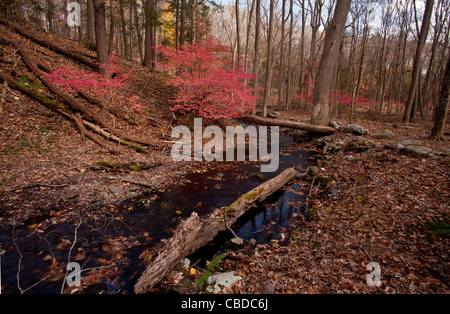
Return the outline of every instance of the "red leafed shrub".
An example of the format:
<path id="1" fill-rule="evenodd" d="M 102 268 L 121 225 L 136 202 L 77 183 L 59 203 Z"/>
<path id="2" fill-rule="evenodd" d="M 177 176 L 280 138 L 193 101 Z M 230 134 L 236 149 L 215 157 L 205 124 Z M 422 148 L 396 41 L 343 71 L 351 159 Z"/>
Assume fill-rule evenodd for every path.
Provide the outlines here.
<path id="1" fill-rule="evenodd" d="M 230 59 L 231 53 L 229 48 L 223 45 L 217 40 L 209 38 L 203 44 L 184 46 L 182 50 L 177 51 L 172 48 L 162 46 L 158 48 L 165 60 L 159 64 L 159 68 L 170 73 L 178 73 L 166 82 L 178 88 L 178 92 L 171 110 L 186 114 L 194 112 L 201 116 L 214 119 L 225 118 L 236 118 L 253 108 L 253 104 L 257 97 L 253 95 L 253 91 L 244 82 L 256 79 L 253 74 L 243 71 L 237 59 L 234 63 Z"/>
<path id="2" fill-rule="evenodd" d="M 124 96 L 119 93 L 123 87 L 129 84 L 133 70 L 123 74 L 123 69 L 117 63 L 117 57 L 114 53 L 108 60 L 106 64 L 99 65 L 106 70 L 106 74 L 102 75 L 96 72 L 90 73 L 82 69 L 79 69 L 73 66 L 69 66 L 53 70 L 52 72 L 45 75 L 52 83 L 62 88 L 66 91 L 74 93 L 81 91 L 89 92 L 97 96 L 103 102 L 103 106 L 110 104 L 114 106 L 121 106 L 126 100 Z M 138 109 L 143 106 L 139 105 L 138 96 L 134 96 L 128 99 L 128 103 L 134 106 Z"/>

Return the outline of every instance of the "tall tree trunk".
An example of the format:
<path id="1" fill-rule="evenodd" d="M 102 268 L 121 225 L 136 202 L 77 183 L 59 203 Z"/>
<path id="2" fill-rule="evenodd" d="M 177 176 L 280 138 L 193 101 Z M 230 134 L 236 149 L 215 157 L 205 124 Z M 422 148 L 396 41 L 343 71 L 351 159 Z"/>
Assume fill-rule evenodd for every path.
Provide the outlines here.
<path id="1" fill-rule="evenodd" d="M 253 16 L 254 12 L 255 4 L 255 0 L 252 0 L 249 15 L 247 22 L 246 39 L 244 51 L 244 59 L 243 70 L 247 72 L 248 57 L 249 45 L 252 21 Z M 247 79 L 245 79 L 245 83 L 247 86 Z"/>
<path id="2" fill-rule="evenodd" d="M 286 110 L 288 109 L 291 99 L 292 80 L 291 67 L 292 50 L 293 28 L 293 0 L 290 0 L 290 7 L 289 11 L 290 19 L 289 36 L 288 47 L 288 64 L 287 83 L 286 96 L 284 106 Z"/>
<path id="3" fill-rule="evenodd" d="M 416 53 L 414 59 L 412 74 L 411 83 L 409 91 L 408 98 L 405 109 L 402 122 L 407 124 L 410 120 L 410 117 L 412 112 L 412 108 L 414 99 L 418 85 L 418 81 L 420 73 L 421 67 L 422 56 L 423 50 L 428 33 L 429 30 L 432 12 L 433 10 L 434 0 L 427 0 L 426 3 L 424 15 L 416 49 Z"/>
<path id="4" fill-rule="evenodd" d="M 128 40 L 127 31 L 126 21 L 125 16 L 124 9 L 123 0 L 119 0 L 119 9 L 122 34 L 122 38 L 124 46 L 125 53 L 125 57 L 128 58 L 130 58 L 130 48 Z"/>
<path id="5" fill-rule="evenodd" d="M 133 6 L 134 17 L 135 23 L 136 32 L 137 38 L 139 55 L 142 62 L 144 58 L 142 46 L 142 42 L 143 42 L 141 29 L 139 19 L 139 15 L 137 9 L 137 3 L 134 3 Z"/>
<path id="6" fill-rule="evenodd" d="M 46 13 L 47 25 L 47 29 L 48 33 L 54 33 L 54 5 L 53 0 L 47 0 L 46 3 Z"/>
<path id="7" fill-rule="evenodd" d="M 431 132 L 430 138 L 439 139 L 443 137 L 445 123 L 446 121 L 449 101 L 450 91 L 450 56 L 447 61 L 447 64 L 442 84 L 438 105 L 436 109 L 435 121 Z"/>
<path id="8" fill-rule="evenodd" d="M 99 64 L 107 64 L 107 55 L 108 49 L 106 39 L 105 11 L 105 0 L 94 0 L 95 27 L 96 50 L 97 52 L 97 60 Z M 106 74 L 105 68 L 99 67 L 99 74 Z"/>
<path id="9" fill-rule="evenodd" d="M 236 24 L 236 34 L 237 52 L 238 57 L 241 53 L 240 27 L 240 23 L 239 4 L 239 0 L 236 0 L 235 5 Z"/>
<path id="10" fill-rule="evenodd" d="M 267 109 L 270 97 L 272 79 L 273 65 L 272 66 L 273 60 L 273 53 L 272 48 L 274 21 L 274 0 L 270 0 L 269 20 L 268 39 L 267 51 L 266 68 L 265 88 L 262 109 L 262 113 L 263 117 L 267 117 Z"/>
<path id="11" fill-rule="evenodd" d="M 153 23 L 152 18 L 153 4 L 153 0 L 146 0 L 145 7 L 144 5 L 145 15 L 145 28 L 144 51 L 144 59 L 143 64 L 153 70 L 152 47 L 154 43 L 153 42 Z"/>
<path id="12" fill-rule="evenodd" d="M 83 19 L 80 19 L 80 25 L 77 27 L 78 31 L 78 41 L 81 43 L 83 39 L 83 30 L 82 23 Z M 82 6 L 82 1 L 80 0 L 78 0 L 78 3 L 80 7 L 80 11 Z"/>
<path id="13" fill-rule="evenodd" d="M 283 94 L 284 72 L 284 66 L 285 36 L 285 12 L 286 0 L 282 0 L 282 15 L 281 32 L 280 53 L 279 74 L 278 95 L 278 100 L 277 107 L 280 107 L 282 103 Z"/>
<path id="14" fill-rule="evenodd" d="M 321 24 L 321 12 L 323 4 L 323 0 L 316 0 L 314 3 L 314 8 L 309 0 L 308 1 L 311 12 L 311 19 L 310 23 L 311 31 L 311 39 L 310 54 L 309 73 L 310 79 L 315 82 L 315 71 L 316 57 L 317 53 L 316 50 L 317 38 L 317 34 Z"/>
<path id="15" fill-rule="evenodd" d="M 253 85 L 255 96 L 259 96 L 259 89 L 258 91 L 259 85 L 259 50 L 260 28 L 261 21 L 260 6 L 260 0 L 256 0 L 256 11 L 255 34 L 254 51 L 253 74 L 255 75 L 254 86 Z M 258 100 L 259 97 L 255 100 L 252 112 L 253 112 L 254 115 L 256 112 L 256 104 Z"/>
<path id="16" fill-rule="evenodd" d="M 113 54 L 114 48 L 115 27 L 114 8 L 114 1 L 112 0 L 110 0 L 110 29 L 109 38 L 108 55 L 110 56 Z"/>
<path id="17" fill-rule="evenodd" d="M 337 0 L 333 17 L 326 30 L 323 53 L 319 65 L 315 81 L 313 99 L 313 108 L 311 120 L 311 124 L 318 125 L 327 125 L 329 118 L 329 94 L 331 75 L 337 61 L 341 41 L 347 17 L 351 4 L 351 0 Z"/>
<path id="18" fill-rule="evenodd" d="M 92 0 L 87 0 L 87 18 L 86 22 L 87 26 L 87 44 L 90 49 L 94 49 L 95 47 L 95 28 L 94 23 L 95 25 L 94 12 L 94 1 Z"/>
<path id="19" fill-rule="evenodd" d="M 185 41 L 186 23 L 186 0 L 181 0 L 181 5 L 180 12 L 181 10 L 180 23 L 180 48 L 185 45 Z"/>
<path id="20" fill-rule="evenodd" d="M 179 28 L 180 10 L 180 0 L 175 0 L 175 39 L 175 47 L 178 52 L 179 42 Z"/>

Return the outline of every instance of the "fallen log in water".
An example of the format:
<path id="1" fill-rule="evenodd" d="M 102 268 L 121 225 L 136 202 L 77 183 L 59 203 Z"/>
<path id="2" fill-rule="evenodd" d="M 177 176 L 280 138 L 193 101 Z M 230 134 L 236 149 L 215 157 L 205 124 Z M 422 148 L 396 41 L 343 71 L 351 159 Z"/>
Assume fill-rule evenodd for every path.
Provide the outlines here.
<path id="1" fill-rule="evenodd" d="M 293 121 L 289 120 L 268 118 L 250 115 L 246 115 L 240 118 L 243 121 L 262 125 L 286 127 L 289 128 L 302 130 L 325 135 L 333 134 L 335 131 L 335 129 L 331 127 L 314 125 L 310 124 Z"/>
<path id="2" fill-rule="evenodd" d="M 212 214 L 206 217 L 199 217 L 197 213 L 193 212 L 190 217 L 180 223 L 173 235 L 155 260 L 146 269 L 135 285 L 134 289 L 136 293 L 145 293 L 164 278 L 183 258 L 193 253 L 213 240 L 219 232 L 223 231 L 229 227 L 250 208 L 255 204 L 263 201 L 268 197 L 281 188 L 296 176 L 297 172 L 293 167 L 285 170 L 276 177 L 265 182 L 240 197 L 228 207 L 215 210 Z"/>

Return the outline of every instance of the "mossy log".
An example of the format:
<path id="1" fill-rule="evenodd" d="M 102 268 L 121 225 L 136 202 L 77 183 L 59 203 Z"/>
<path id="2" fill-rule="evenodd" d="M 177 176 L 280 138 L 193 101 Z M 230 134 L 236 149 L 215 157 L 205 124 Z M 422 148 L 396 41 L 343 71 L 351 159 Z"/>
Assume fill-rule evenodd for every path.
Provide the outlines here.
<path id="1" fill-rule="evenodd" d="M 76 119 L 72 111 L 57 103 L 47 96 L 44 95 L 36 90 L 21 84 L 5 73 L 0 70 L 0 80 L 8 83 L 8 86 L 19 91 L 33 99 L 37 100 L 39 103 L 73 121 L 76 122 Z M 139 152 L 147 152 L 144 148 L 140 146 L 122 139 L 102 129 L 96 125 L 87 121 L 83 120 L 82 121 L 83 124 L 93 130 L 107 139 L 110 139 L 132 148 Z M 88 132 L 90 139 L 94 138 Z M 116 152 L 109 150 L 112 152 Z"/>
<path id="2" fill-rule="evenodd" d="M 217 209 L 210 215 L 205 217 L 199 217 L 197 213 L 193 212 L 190 217 L 180 223 L 172 236 L 157 257 L 147 268 L 139 279 L 134 287 L 135 293 L 145 293 L 164 278 L 183 258 L 193 253 L 213 240 L 219 232 L 226 230 L 228 225 L 230 226 L 249 209 L 254 205 L 263 201 L 268 197 L 280 189 L 296 176 L 297 172 L 293 167 L 285 170 L 276 177 L 265 182 L 240 197 L 228 207 Z"/>

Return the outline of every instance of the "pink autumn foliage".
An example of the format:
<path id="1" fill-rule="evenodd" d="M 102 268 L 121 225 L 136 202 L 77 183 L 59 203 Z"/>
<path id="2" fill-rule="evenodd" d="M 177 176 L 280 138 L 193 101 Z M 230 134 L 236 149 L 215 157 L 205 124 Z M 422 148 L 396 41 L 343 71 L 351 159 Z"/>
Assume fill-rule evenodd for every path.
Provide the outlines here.
<path id="1" fill-rule="evenodd" d="M 92 93 L 105 103 L 109 102 L 119 106 L 125 100 L 123 96 L 120 95 L 120 91 L 124 86 L 128 85 L 134 70 L 129 71 L 125 73 L 123 69 L 117 64 L 118 57 L 114 54 L 110 57 L 108 57 L 108 63 L 98 65 L 107 72 L 103 75 L 96 72 L 89 73 L 85 70 L 72 66 L 68 66 L 53 70 L 52 72 L 45 75 L 52 83 L 62 88 L 68 92 L 75 93 L 82 91 Z M 143 106 L 139 104 L 139 96 L 133 96 L 127 101 L 133 106 L 139 109 Z"/>
<path id="2" fill-rule="evenodd" d="M 229 48 L 223 45 L 217 40 L 209 38 L 203 44 L 184 46 L 182 50 L 177 51 L 173 48 L 162 46 L 158 48 L 162 55 L 164 60 L 159 64 L 159 68 L 164 71 L 177 74 L 166 82 L 178 88 L 178 93 L 173 103 L 171 110 L 186 114 L 193 112 L 205 118 L 217 119 L 224 118 L 228 119 L 238 117 L 253 108 L 253 104 L 257 97 L 253 95 L 253 91 L 243 81 L 250 82 L 255 79 L 254 75 L 243 70 L 237 58 L 234 63 L 230 60 L 232 54 Z"/>
<path id="3" fill-rule="evenodd" d="M 339 103 L 342 108 L 346 108 L 350 109 L 351 103 L 352 103 L 352 99 L 351 95 L 347 94 L 341 90 L 338 90 L 330 93 L 329 97 L 330 103 Z M 296 99 L 302 103 L 307 103 L 312 104 L 313 100 L 314 87 L 314 83 L 309 79 L 304 82 L 309 86 L 309 94 L 296 94 Z M 367 100 L 363 95 L 355 98 L 353 102 L 355 107 L 364 108 L 370 108 L 379 104 L 375 101 Z"/>

